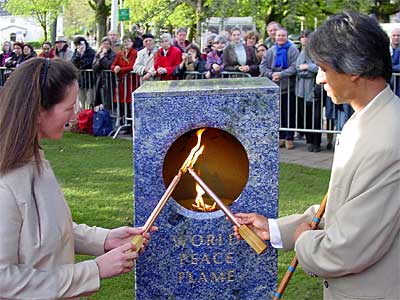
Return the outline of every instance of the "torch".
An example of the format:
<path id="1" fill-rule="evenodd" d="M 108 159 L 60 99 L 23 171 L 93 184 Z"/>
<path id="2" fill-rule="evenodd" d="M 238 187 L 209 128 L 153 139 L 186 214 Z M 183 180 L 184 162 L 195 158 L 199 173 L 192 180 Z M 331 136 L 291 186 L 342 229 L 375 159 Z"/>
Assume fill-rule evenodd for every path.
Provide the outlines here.
<path id="1" fill-rule="evenodd" d="M 272 297 L 273 300 L 277 300 L 281 299 L 286 288 L 290 280 L 296 269 L 298 264 L 298 260 L 296 256 L 295 255 L 285 274 L 277 290 Z M 311 224 L 310 225 L 313 231 L 314 230 L 315 230 L 319 224 L 321 219 L 324 214 L 326 206 L 328 193 L 327 195 L 327 192 L 323 199 L 319 208 L 312 220 Z"/>
<path id="2" fill-rule="evenodd" d="M 204 150 L 204 146 L 200 146 L 202 133 L 206 130 L 204 129 L 200 129 L 196 132 L 197 138 L 197 143 L 191 150 L 188 156 L 162 196 L 158 203 L 143 226 L 144 233 L 148 232 L 168 200 L 179 182 L 181 178 L 186 172 L 189 167 L 193 167 L 197 160 Z M 135 246 L 136 251 L 139 252 L 144 242 L 144 239 L 142 235 L 137 235 L 131 241 Z"/>
<path id="3" fill-rule="evenodd" d="M 242 238 L 255 250 L 257 254 L 261 254 L 266 250 L 268 246 L 264 243 L 265 242 L 256 235 L 248 226 L 244 224 L 240 224 L 236 219 L 232 213 L 218 196 L 211 190 L 197 173 L 192 168 L 193 165 L 187 168 L 189 173 L 194 179 L 202 188 L 217 204 L 226 215 L 239 229 L 239 233 Z"/>

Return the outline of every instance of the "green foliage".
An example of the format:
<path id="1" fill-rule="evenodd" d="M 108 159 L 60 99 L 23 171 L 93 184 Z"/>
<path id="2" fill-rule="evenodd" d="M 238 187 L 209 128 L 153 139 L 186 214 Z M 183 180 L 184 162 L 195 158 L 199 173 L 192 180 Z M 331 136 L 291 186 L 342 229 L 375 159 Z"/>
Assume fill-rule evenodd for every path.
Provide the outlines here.
<path id="1" fill-rule="evenodd" d="M 114 139 L 67 133 L 61 141 L 46 141 L 42 144 L 46 157 L 50 161 L 58 180 L 61 185 L 71 210 L 74 221 L 109 228 L 125 225 L 132 224 L 133 215 L 132 192 L 132 140 Z M 330 171 L 307 168 L 288 164 L 280 164 L 280 216 L 303 212 L 311 204 L 319 203 L 327 189 Z M 102 281 L 100 291 L 91 297 L 83 299 L 111 300 L 132 300 L 134 293 L 134 277 L 132 273 L 127 275 Z M 322 290 L 320 280 L 308 277 L 299 267 L 285 293 L 285 299 L 307 300 L 322 299 Z M 292 258 L 294 253 L 279 251 L 278 268 L 280 280 L 283 276 Z M 91 258 L 86 256 L 77 256 L 79 262 Z"/>

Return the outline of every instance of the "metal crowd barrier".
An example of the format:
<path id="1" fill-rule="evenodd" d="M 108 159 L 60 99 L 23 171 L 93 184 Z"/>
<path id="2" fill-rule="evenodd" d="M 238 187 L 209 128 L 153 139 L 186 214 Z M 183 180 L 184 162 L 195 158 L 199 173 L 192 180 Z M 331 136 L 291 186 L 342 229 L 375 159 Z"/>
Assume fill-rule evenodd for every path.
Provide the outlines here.
<path id="1" fill-rule="evenodd" d="M 122 130 L 131 128 L 132 119 L 131 104 L 132 92 L 141 85 L 139 76 L 135 73 L 131 72 L 122 77 L 115 75 L 111 70 L 104 70 L 99 73 L 95 73 L 91 68 L 87 70 L 80 70 L 79 83 L 80 90 L 79 95 L 81 105 L 81 109 L 87 108 L 91 104 L 98 104 L 102 103 L 109 112 L 114 121 L 114 130 L 109 134 L 116 138 Z M 334 106 L 321 85 L 319 94 L 322 96 L 317 99 L 314 90 L 312 101 L 307 102 L 296 96 L 295 91 L 298 84 L 298 78 L 293 78 L 289 79 L 283 79 L 280 85 L 280 130 L 283 131 L 305 133 L 309 132 L 338 134 L 342 130 L 335 119 L 338 115 L 337 106 Z M 395 93 L 400 96 L 400 73 L 393 73 L 391 82 L 391 86 Z M 235 72 L 222 72 L 220 78 L 243 78 L 251 77 L 249 73 Z M 205 73 L 193 72 L 185 72 L 184 79 L 206 80 Z M 0 67 L 0 86 L 4 85 L 7 79 L 13 70 L 4 67 Z M 327 116 L 328 111 L 332 116 Z"/>

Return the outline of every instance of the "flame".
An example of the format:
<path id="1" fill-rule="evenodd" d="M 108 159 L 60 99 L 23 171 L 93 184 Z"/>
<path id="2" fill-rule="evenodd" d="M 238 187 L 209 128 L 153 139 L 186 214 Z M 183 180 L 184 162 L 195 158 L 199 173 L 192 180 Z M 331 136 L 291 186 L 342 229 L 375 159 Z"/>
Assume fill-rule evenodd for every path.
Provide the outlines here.
<path id="1" fill-rule="evenodd" d="M 207 212 L 209 212 L 215 210 L 216 206 L 216 205 L 215 201 L 213 205 L 209 205 L 205 203 L 203 199 L 203 194 L 204 196 L 205 192 L 201 186 L 197 183 L 195 188 L 197 193 L 195 200 L 195 204 L 192 204 L 193 207 L 200 211 Z"/>
<path id="2" fill-rule="evenodd" d="M 195 146 L 191 150 L 188 156 L 180 169 L 181 172 L 185 173 L 187 170 L 187 168 L 192 168 L 196 162 L 199 156 L 204 152 L 205 146 L 201 144 L 201 137 L 206 128 L 203 128 L 196 131 L 197 138 L 197 142 Z M 203 197 L 205 193 L 201 186 L 196 183 L 196 189 L 197 195 L 195 199 L 195 204 L 192 204 L 193 207 L 200 211 L 206 212 L 207 211 L 213 211 L 216 207 L 216 203 L 209 205 L 204 202 Z"/>
<path id="3" fill-rule="evenodd" d="M 204 145 L 200 146 L 202 133 L 207 129 L 205 128 L 201 128 L 203 129 L 199 129 L 196 133 L 197 137 L 197 141 L 196 145 L 192 148 L 188 156 L 180 169 L 184 174 L 186 172 L 188 167 L 193 167 L 197 160 L 199 156 L 203 153 L 204 149 Z"/>

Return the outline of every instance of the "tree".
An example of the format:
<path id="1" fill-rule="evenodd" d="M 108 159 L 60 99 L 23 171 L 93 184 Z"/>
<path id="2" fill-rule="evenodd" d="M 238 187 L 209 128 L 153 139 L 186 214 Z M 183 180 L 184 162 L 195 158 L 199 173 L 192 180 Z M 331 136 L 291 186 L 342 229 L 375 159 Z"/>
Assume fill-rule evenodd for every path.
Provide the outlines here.
<path id="1" fill-rule="evenodd" d="M 106 0 L 88 0 L 88 2 L 91 8 L 95 11 L 96 29 L 96 37 L 98 42 L 100 41 L 102 37 L 106 36 L 107 32 L 106 33 L 107 25 L 107 19 L 110 14 L 111 10 L 111 5 L 106 3 Z"/>
<path id="2" fill-rule="evenodd" d="M 38 22 L 42 28 L 44 35 L 44 39 L 47 40 L 48 38 L 49 23 L 55 19 L 61 10 L 63 5 L 67 5 L 69 0 L 51 0 L 53 1 L 45 0 L 9 0 L 4 4 L 4 8 L 9 12 L 14 15 L 33 16 Z"/>

